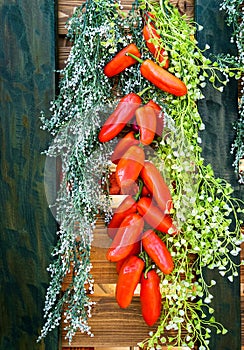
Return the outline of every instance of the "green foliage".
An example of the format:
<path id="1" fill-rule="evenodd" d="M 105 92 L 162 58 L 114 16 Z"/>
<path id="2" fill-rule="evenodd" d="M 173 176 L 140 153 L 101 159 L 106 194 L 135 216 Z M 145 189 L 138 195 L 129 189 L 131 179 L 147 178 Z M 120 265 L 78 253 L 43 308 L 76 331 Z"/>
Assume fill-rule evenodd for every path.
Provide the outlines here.
<path id="1" fill-rule="evenodd" d="M 165 95 L 162 106 L 167 120 L 161 141 L 157 147 L 158 157 L 153 160 L 167 180 L 173 194 L 174 210 L 173 214 L 176 225 L 181 231 L 178 236 L 164 238 L 174 258 L 176 267 L 170 276 L 162 276 L 162 284 L 168 286 L 167 290 L 162 289 L 162 294 L 165 298 L 161 321 L 157 331 L 140 345 L 150 348 L 159 348 L 161 343 L 172 346 L 186 346 L 190 348 L 197 340 L 201 345 L 201 349 L 209 349 L 208 342 L 212 332 L 225 334 L 226 330 L 223 325 L 219 324 L 211 314 L 215 311 L 209 306 L 213 297 L 210 292 L 210 288 L 214 285 L 215 281 L 208 285 L 203 276 L 203 268 L 218 269 L 221 276 L 226 276 L 231 282 L 238 273 L 238 266 L 233 262 L 231 256 L 239 255 L 242 238 L 240 229 L 242 222 L 237 215 L 238 208 L 242 208 L 243 204 L 232 197 L 232 188 L 226 181 L 215 177 L 212 167 L 204 164 L 204 160 L 201 155 L 201 140 L 198 132 L 205 129 L 197 108 L 196 102 L 203 97 L 201 88 L 205 86 L 205 79 L 209 80 L 215 88 L 221 92 L 233 74 L 238 78 L 240 71 L 239 65 L 229 65 L 216 61 L 212 62 L 209 58 L 204 58 L 205 50 L 209 49 L 207 43 L 204 51 L 199 50 L 194 36 L 198 26 L 184 20 L 168 1 L 163 1 L 158 5 L 149 1 L 141 1 L 143 10 L 145 6 L 149 11 L 155 15 L 158 31 L 165 40 L 170 59 L 170 71 L 184 81 L 189 91 L 186 96 L 177 98 L 171 95 Z M 164 337 L 165 331 L 174 330 L 177 335 L 169 338 Z M 161 96 L 157 94 L 150 96 L 160 101 Z M 193 264 L 188 259 L 192 256 L 196 257 Z M 209 318 L 203 310 L 208 310 Z M 184 281 L 180 275 L 184 273 Z"/>

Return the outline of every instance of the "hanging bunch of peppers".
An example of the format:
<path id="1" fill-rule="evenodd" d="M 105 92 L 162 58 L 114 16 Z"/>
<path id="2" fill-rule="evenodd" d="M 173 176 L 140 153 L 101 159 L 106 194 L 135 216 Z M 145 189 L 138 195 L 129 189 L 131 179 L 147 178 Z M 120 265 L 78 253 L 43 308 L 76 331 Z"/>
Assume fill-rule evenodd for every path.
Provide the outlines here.
<path id="1" fill-rule="evenodd" d="M 203 268 L 216 269 L 231 281 L 238 273 L 238 267 L 230 256 L 239 254 L 242 237 L 240 228 L 241 222 L 237 213 L 242 211 L 240 202 L 232 197 L 232 187 L 222 179 L 216 178 L 210 165 L 205 165 L 202 158 L 199 131 L 205 129 L 195 102 L 204 97 L 201 89 L 205 84 L 205 79 L 209 79 L 215 88 L 221 92 L 227 81 L 220 79 L 221 67 L 204 56 L 205 50 L 198 48 L 195 36 L 198 27 L 180 15 L 168 0 L 157 2 L 149 0 L 139 0 L 134 3 L 130 12 L 126 15 L 117 3 L 111 0 L 105 1 L 89 0 L 74 13 L 68 31 L 74 42 L 73 49 L 63 73 L 60 94 L 53 104 L 51 119 L 42 118 L 44 126 L 55 136 L 55 143 L 48 149 L 47 155 L 61 156 L 63 177 L 57 203 L 61 228 L 58 233 L 59 242 L 54 251 L 55 262 L 49 266 L 52 279 L 47 295 L 45 310 L 46 321 L 39 340 L 59 323 L 63 310 L 69 342 L 78 330 L 93 335 L 87 320 L 92 314 L 93 302 L 89 299 L 92 288 L 91 264 L 89 257 L 97 214 L 104 215 L 111 243 L 107 251 L 107 259 L 116 265 L 118 276 L 116 299 L 121 308 L 129 307 L 136 288 L 139 284 L 142 316 L 147 324 L 156 327 L 138 346 L 154 349 L 162 345 L 192 347 L 197 341 L 203 349 L 209 349 L 208 340 L 213 329 L 223 334 L 228 330 L 214 319 L 210 289 L 216 283 L 204 281 Z M 74 271 L 72 283 L 62 297 L 58 298 L 63 279 L 71 267 Z M 125 198 L 116 210 L 111 213 L 109 194 L 123 194 Z M 236 67 L 224 67 L 224 76 L 241 74 Z M 111 163 L 116 165 L 115 173 L 110 172 Z"/>
<path id="2" fill-rule="evenodd" d="M 178 230 L 174 225 L 170 213 L 173 208 L 171 193 L 162 176 L 153 163 L 146 159 L 144 147 L 151 145 L 157 136 L 161 137 L 164 123 L 161 107 L 152 100 L 144 105 L 140 95 L 132 92 L 122 98 L 113 112 L 107 119 L 99 132 L 98 136 L 99 142 L 108 142 L 121 133 L 130 122 L 131 127 L 116 146 L 110 159 L 116 164 L 115 176 L 119 194 L 128 195 L 116 210 L 108 224 L 108 235 L 113 239 L 106 256 L 109 261 L 117 263 L 118 281 L 116 291 L 116 299 L 121 309 L 129 306 L 137 286 L 140 282 L 140 296 L 143 318 L 149 326 L 154 325 L 159 319 L 161 312 L 160 278 L 155 267 L 165 274 L 170 274 L 174 268 L 174 263 L 171 255 L 166 245 L 157 233 L 176 235 Z M 131 43 L 120 51 L 104 68 L 104 74 L 110 78 L 122 72 L 127 68 L 139 62 L 141 64 L 140 71 L 143 77 L 165 92 L 178 96 L 184 96 L 187 92 L 187 87 L 180 79 L 165 70 L 169 64 L 169 59 L 162 67 L 150 59 L 142 61 L 140 52 L 135 44 Z M 149 24 L 146 24 L 147 33 L 143 30 L 145 40 L 150 52 L 157 57 L 158 53 L 154 45 L 150 43 L 150 39 L 155 34 L 156 28 L 153 35 L 149 33 Z M 163 57 L 161 53 L 158 61 L 163 62 Z M 131 118 L 136 118 L 133 124 Z"/>

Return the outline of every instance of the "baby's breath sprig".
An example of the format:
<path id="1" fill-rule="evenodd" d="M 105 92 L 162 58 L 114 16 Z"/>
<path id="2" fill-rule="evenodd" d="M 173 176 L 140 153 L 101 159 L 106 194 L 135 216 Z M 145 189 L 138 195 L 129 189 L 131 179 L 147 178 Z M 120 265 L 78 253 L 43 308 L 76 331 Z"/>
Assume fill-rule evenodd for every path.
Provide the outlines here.
<path id="1" fill-rule="evenodd" d="M 63 313 L 67 340 L 71 343 L 73 337 L 78 330 L 92 336 L 88 321 L 91 316 L 93 303 L 88 294 L 92 294 L 93 280 L 90 270 L 91 270 L 90 252 L 93 239 L 93 232 L 96 224 L 98 212 L 110 216 L 110 201 L 103 183 L 104 174 L 108 173 L 108 160 L 112 150 L 112 143 L 99 144 L 97 134 L 103 120 L 102 113 L 107 115 L 108 111 L 105 107 L 98 112 L 94 106 L 89 112 L 75 119 L 62 128 L 46 152 L 49 157 L 60 157 L 62 164 L 62 180 L 56 201 L 56 217 L 59 223 L 58 242 L 52 253 L 54 260 L 48 268 L 51 276 L 51 281 L 47 291 L 44 312 L 45 323 L 40 336 L 38 340 L 46 336 L 49 331 L 58 326 Z M 62 282 L 69 272 L 72 277 L 70 284 L 62 291 Z"/>
<path id="2" fill-rule="evenodd" d="M 117 2 L 110 0 L 87 0 L 82 6 L 78 7 L 68 23 L 68 36 L 73 44 L 64 69 L 60 71 L 61 78 L 58 97 L 51 103 L 50 118 L 42 115 L 43 129 L 47 130 L 53 135 L 53 141 L 45 153 L 49 157 L 61 159 L 61 183 L 55 203 L 56 215 L 59 225 L 57 245 L 53 250 L 53 260 L 48 269 L 51 279 L 46 295 L 44 310 L 44 318 L 45 322 L 40 334 L 39 341 L 60 324 L 62 313 L 64 318 L 66 336 L 70 344 L 73 337 L 78 330 L 92 336 L 88 321 L 92 311 L 93 303 L 90 298 L 93 287 L 93 279 L 91 273 L 90 251 L 98 213 L 105 214 L 105 218 L 111 215 L 110 201 L 106 187 L 107 178 L 109 174 L 108 167 L 108 160 L 112 150 L 112 142 L 103 144 L 98 141 L 98 131 L 105 119 L 114 107 L 116 97 L 112 91 L 113 84 L 103 73 L 103 67 L 120 48 L 129 42 L 124 33 L 124 15 Z M 62 290 L 62 283 L 69 272 L 71 276 L 71 283 Z"/>
<path id="3" fill-rule="evenodd" d="M 85 113 L 91 109 L 95 104 L 102 106 L 114 100 L 112 89 L 114 83 L 103 74 L 103 67 L 120 48 L 128 44 L 129 40 L 124 34 L 124 25 L 126 21 L 118 3 L 112 0 L 106 1 L 97 1 L 87 0 L 82 6 L 78 7 L 73 15 L 67 23 L 68 37 L 72 42 L 71 51 L 65 65 L 65 68 L 59 72 L 61 77 L 59 88 L 59 93 L 56 99 L 52 101 L 50 111 L 51 117 L 46 118 L 42 114 L 43 129 L 48 129 L 54 136 L 67 123 L 77 117 L 77 115 Z"/>

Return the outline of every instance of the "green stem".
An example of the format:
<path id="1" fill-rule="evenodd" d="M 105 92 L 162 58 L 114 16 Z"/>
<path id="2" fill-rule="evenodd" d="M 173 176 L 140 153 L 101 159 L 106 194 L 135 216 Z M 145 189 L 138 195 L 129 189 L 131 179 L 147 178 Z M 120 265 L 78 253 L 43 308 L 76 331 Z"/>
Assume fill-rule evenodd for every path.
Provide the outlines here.
<path id="1" fill-rule="evenodd" d="M 141 64 L 144 62 L 143 60 L 133 54 L 129 52 L 127 53 L 126 54 L 126 55 L 132 57 L 133 58 Z"/>
<path id="2" fill-rule="evenodd" d="M 143 186 L 144 185 L 142 180 L 140 178 L 139 180 L 139 189 L 135 196 L 134 197 L 135 201 L 139 201 L 138 200 L 141 194 Z"/>
<path id="3" fill-rule="evenodd" d="M 136 94 L 140 96 L 141 96 L 147 91 L 151 89 L 151 86 L 149 86 L 147 87 L 141 91 Z"/>

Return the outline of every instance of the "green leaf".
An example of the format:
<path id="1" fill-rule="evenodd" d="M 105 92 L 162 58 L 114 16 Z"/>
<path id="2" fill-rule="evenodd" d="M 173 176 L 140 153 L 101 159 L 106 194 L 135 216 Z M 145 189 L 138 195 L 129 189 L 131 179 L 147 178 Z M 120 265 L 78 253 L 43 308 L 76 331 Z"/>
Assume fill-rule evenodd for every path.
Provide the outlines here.
<path id="1" fill-rule="evenodd" d="M 228 334 L 228 330 L 224 328 L 223 328 L 222 333 L 224 336 L 227 332 Z"/>

